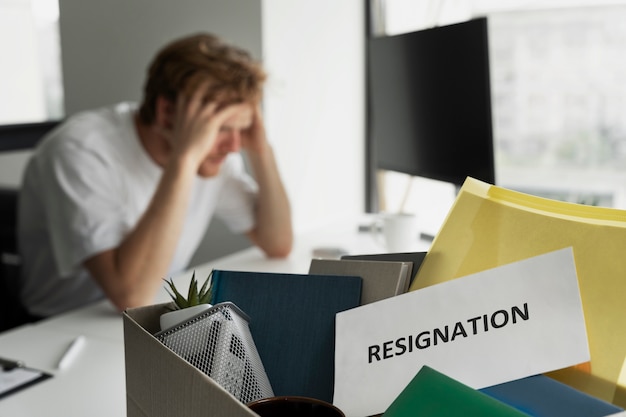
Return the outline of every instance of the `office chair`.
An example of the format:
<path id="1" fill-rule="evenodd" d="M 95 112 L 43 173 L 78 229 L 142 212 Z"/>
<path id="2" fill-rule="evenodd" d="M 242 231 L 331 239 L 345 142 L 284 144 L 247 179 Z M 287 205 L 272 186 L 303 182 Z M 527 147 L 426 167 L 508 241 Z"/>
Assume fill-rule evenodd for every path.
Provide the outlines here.
<path id="1" fill-rule="evenodd" d="M 0 187 L 0 332 L 28 322 L 28 316 L 20 301 L 19 294 L 19 285 L 21 260 L 17 248 L 17 205 L 19 189 L 15 188 Z"/>
<path id="2" fill-rule="evenodd" d="M 33 320 L 26 312 L 20 301 L 19 295 L 20 273 L 21 260 L 17 249 L 17 203 L 20 190 L 16 187 L 0 186 L 0 332 Z M 6 125 L 0 125 L 0 152 L 7 151 L 27 150 L 35 147 L 42 137 L 62 122 L 62 120 L 44 122 Z"/>

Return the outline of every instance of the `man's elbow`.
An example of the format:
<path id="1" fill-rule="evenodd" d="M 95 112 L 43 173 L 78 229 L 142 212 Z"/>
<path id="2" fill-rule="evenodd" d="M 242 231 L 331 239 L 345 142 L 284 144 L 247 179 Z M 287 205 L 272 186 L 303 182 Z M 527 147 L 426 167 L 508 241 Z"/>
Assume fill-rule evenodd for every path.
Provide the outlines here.
<path id="1" fill-rule="evenodd" d="M 291 252 L 293 248 L 293 238 L 291 235 L 285 237 L 281 239 L 275 239 L 262 246 L 262 248 L 268 258 L 286 258 Z"/>
<path id="2" fill-rule="evenodd" d="M 247 234 L 250 239 L 256 246 L 262 250 L 267 257 L 272 258 L 285 258 L 290 254 L 293 248 L 293 233 L 290 231 L 282 233 L 260 234 L 256 229 Z"/>
<path id="3" fill-rule="evenodd" d="M 143 288 L 136 285 L 131 285 L 118 283 L 119 285 L 112 287 L 108 287 L 104 292 L 110 303 L 120 312 L 124 312 L 126 309 L 146 306 L 154 303 L 155 295 L 152 289 Z"/>
<path id="4" fill-rule="evenodd" d="M 278 247 L 274 248 L 270 249 L 272 250 L 267 250 L 265 251 L 266 255 L 270 258 L 286 258 L 291 252 L 292 247 Z"/>
<path id="5" fill-rule="evenodd" d="M 133 294 L 118 294 L 117 296 L 107 295 L 107 297 L 111 303 L 119 312 L 123 312 L 127 309 L 131 308 L 142 307 L 151 304 L 151 299 Z"/>

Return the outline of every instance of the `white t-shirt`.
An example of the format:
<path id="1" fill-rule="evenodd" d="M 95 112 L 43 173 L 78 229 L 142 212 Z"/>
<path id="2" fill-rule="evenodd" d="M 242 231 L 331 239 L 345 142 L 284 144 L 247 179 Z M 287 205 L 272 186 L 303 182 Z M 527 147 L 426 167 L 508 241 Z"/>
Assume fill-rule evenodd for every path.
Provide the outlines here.
<path id="1" fill-rule="evenodd" d="M 22 258 L 22 300 L 31 314 L 42 316 L 53 315 L 103 298 L 101 289 L 82 266 L 84 260 L 98 253 L 118 246 L 146 209 L 155 191 L 163 170 L 153 162 L 140 143 L 133 121 L 135 104 L 122 103 L 115 106 L 77 114 L 48 135 L 36 149 L 25 171 L 20 200 L 18 227 L 20 251 Z M 204 235 L 213 215 L 219 216 L 233 232 L 242 233 L 252 229 L 254 222 L 254 208 L 257 186 L 253 179 L 246 173 L 241 155 L 235 152 L 228 156 L 217 176 L 206 179 L 197 176 L 181 237 L 169 271 L 170 275 L 184 270 Z"/>

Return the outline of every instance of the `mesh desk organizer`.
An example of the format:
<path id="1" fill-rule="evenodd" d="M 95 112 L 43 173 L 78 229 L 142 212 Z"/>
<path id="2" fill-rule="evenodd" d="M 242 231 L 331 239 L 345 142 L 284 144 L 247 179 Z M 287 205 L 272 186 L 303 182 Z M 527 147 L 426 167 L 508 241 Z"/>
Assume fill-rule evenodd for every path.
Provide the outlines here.
<path id="1" fill-rule="evenodd" d="M 155 337 L 173 351 L 208 376 L 243 403 L 273 396 L 273 392 L 249 329 L 249 317 L 234 304 L 230 302 L 220 303 L 180 324 L 156 333 Z"/>

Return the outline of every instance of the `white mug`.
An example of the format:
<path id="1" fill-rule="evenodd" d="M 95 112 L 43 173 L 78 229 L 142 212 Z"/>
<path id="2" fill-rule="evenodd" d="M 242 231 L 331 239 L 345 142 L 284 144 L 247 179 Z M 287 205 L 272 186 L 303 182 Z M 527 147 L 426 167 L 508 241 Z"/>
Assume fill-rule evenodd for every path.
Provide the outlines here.
<path id="1" fill-rule="evenodd" d="M 389 252 L 405 252 L 414 250 L 419 239 L 418 232 L 417 218 L 414 214 L 408 213 L 380 213 L 370 227 L 374 236 Z"/>

